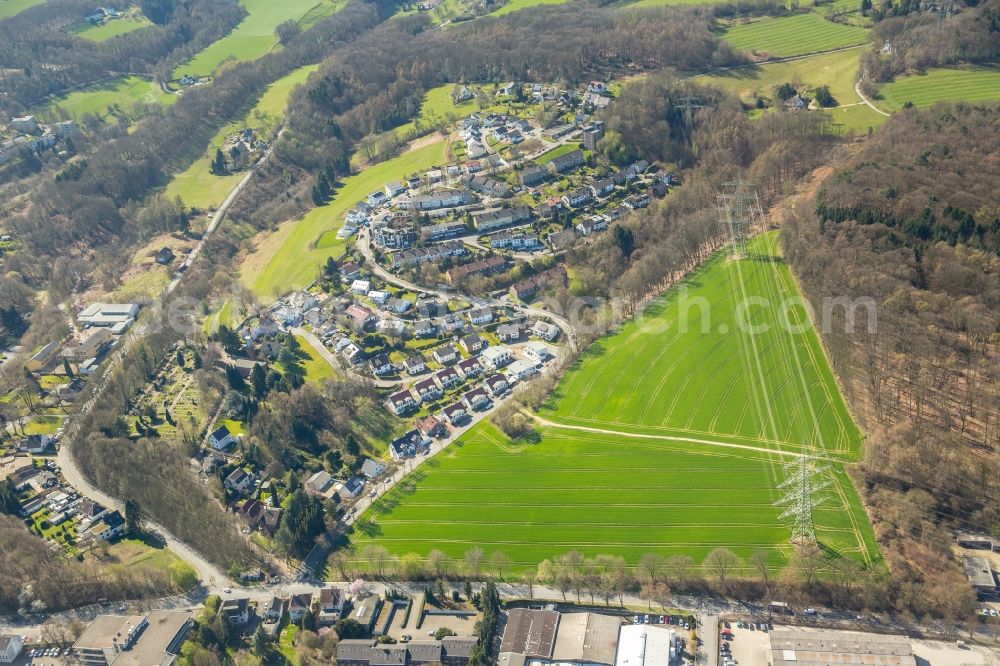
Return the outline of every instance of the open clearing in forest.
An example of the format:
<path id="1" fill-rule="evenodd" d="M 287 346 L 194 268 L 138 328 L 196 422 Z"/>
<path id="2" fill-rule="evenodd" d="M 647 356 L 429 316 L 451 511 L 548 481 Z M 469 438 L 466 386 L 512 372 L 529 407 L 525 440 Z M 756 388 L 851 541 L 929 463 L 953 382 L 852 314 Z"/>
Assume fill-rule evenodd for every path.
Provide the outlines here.
<path id="1" fill-rule="evenodd" d="M 724 545 L 745 559 L 756 549 L 766 549 L 775 568 L 788 562 L 790 527 L 772 505 L 786 472 L 782 465 L 807 451 L 825 458 L 833 483 L 815 517 L 820 541 L 831 557 L 844 556 L 874 566 L 880 559 L 872 528 L 841 461 L 858 458 L 862 439 L 840 394 L 817 337 L 800 303 L 791 273 L 779 256 L 775 232 L 752 240 L 747 258 L 736 260 L 724 251 L 650 306 L 645 317 L 594 343 L 558 386 L 543 416 L 539 444 L 514 443 L 485 420 L 448 449 L 426 463 L 361 517 L 352 537 L 359 560 L 364 546 L 375 542 L 399 556 L 412 552 L 424 557 L 435 548 L 456 559 L 475 544 L 489 553 L 501 550 L 523 569 L 576 548 L 587 555 L 618 554 L 634 565 L 644 553 L 689 555 L 699 564 L 712 549 Z M 784 322 L 785 315 L 800 331 L 790 332 Z"/>
<path id="2" fill-rule="evenodd" d="M 211 76 L 226 60 L 245 61 L 261 57 L 276 45 L 275 28 L 284 21 L 296 20 L 304 30 L 319 20 L 339 10 L 346 4 L 346 0 L 283 0 L 279 2 L 272 0 L 240 0 L 248 14 L 229 34 L 208 46 L 194 57 L 174 70 L 173 77 L 178 78 L 186 74 L 196 76 Z"/>
<path id="3" fill-rule="evenodd" d="M 42 3 L 45 0 L 0 0 L 0 19 L 11 17 L 31 7 Z"/>
<path id="4" fill-rule="evenodd" d="M 92 85 L 53 99 L 34 112 L 44 121 L 52 121 L 58 119 L 59 115 L 56 110 L 60 109 L 70 117 L 78 120 L 89 114 L 102 117 L 111 114 L 121 114 L 130 119 L 135 119 L 137 115 L 135 108 L 139 105 L 173 104 L 178 98 L 161 90 L 159 86 L 152 81 L 136 76 L 130 76 Z"/>
<path id="5" fill-rule="evenodd" d="M 927 107 L 942 101 L 984 102 L 1000 100 L 1000 67 L 973 67 L 931 69 L 927 73 L 902 76 L 880 88 L 880 93 L 884 99 L 876 103 L 890 111 L 896 111 L 909 101 L 919 108 Z"/>
<path id="6" fill-rule="evenodd" d="M 776 18 L 763 18 L 736 25 L 726 30 L 721 36 L 735 48 L 775 57 L 785 57 L 817 52 L 866 43 L 868 39 L 868 30 L 860 27 L 835 23 L 826 19 L 817 12 L 811 12 Z"/>

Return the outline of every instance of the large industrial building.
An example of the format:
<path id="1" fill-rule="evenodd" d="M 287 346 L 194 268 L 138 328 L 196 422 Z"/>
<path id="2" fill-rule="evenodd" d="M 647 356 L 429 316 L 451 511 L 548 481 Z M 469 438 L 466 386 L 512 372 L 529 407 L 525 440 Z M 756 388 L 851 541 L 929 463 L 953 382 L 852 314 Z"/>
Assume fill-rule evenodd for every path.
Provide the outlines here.
<path id="1" fill-rule="evenodd" d="M 144 615 L 126 616 L 102 615 L 97 617 L 84 631 L 73 646 L 81 662 L 87 666 L 169 666 L 174 660 L 184 639 L 192 625 L 191 614 L 185 611 L 155 610 Z"/>
<path id="2" fill-rule="evenodd" d="M 676 644 L 673 632 L 666 628 L 647 625 L 623 625 L 621 617 L 582 612 L 562 614 L 553 610 L 542 610 L 518 608 L 509 612 L 500 650 L 499 666 L 666 666 L 676 656 L 670 648 Z"/>
<path id="3" fill-rule="evenodd" d="M 881 635 L 842 631 L 809 631 L 777 629 L 770 632 L 768 662 L 772 666 L 829 666 L 833 664 L 840 666 L 916 666 L 916 660 L 913 654 L 909 638 L 896 635 Z"/>

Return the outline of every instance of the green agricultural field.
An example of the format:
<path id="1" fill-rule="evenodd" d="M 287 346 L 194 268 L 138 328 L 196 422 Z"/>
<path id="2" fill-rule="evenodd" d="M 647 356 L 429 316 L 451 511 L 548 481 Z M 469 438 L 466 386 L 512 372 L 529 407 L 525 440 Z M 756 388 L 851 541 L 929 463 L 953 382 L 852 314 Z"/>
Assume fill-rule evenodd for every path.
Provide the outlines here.
<path id="1" fill-rule="evenodd" d="M 295 87 L 304 82 L 310 73 L 317 70 L 318 64 L 300 68 L 270 85 L 250 112 L 241 120 L 228 125 L 218 132 L 202 157 L 184 171 L 174 176 L 166 191 L 168 197 L 180 196 L 187 206 L 202 209 L 216 209 L 246 173 L 242 172 L 220 176 L 211 173 L 210 166 L 216 150 L 222 146 L 226 136 L 244 127 L 253 127 L 263 136 L 268 137 L 283 117 L 288 98 Z"/>
<path id="2" fill-rule="evenodd" d="M 339 256 L 347 245 L 345 241 L 328 237 L 322 248 L 317 247 L 317 241 L 328 232 L 340 229 L 346 211 L 373 191 L 382 188 L 387 181 L 397 179 L 444 163 L 446 142 L 439 140 L 373 166 L 345 179 L 329 204 L 310 210 L 301 220 L 285 222 L 279 230 L 263 240 L 254 254 L 245 261 L 241 269 L 242 279 L 259 297 L 269 298 L 306 285 L 314 279 L 327 258 Z"/>
<path id="3" fill-rule="evenodd" d="M 618 555 L 633 565 L 646 553 L 690 556 L 699 564 L 713 548 L 725 546 L 744 559 L 757 549 L 768 549 L 772 566 L 784 566 L 790 554 L 788 526 L 778 521 L 778 510 L 772 506 L 785 473 L 777 456 L 763 452 L 726 450 L 664 439 L 641 439 L 543 427 L 539 444 L 514 444 L 486 420 L 465 434 L 449 451 L 427 462 L 410 478 L 416 483 L 399 484 L 360 519 L 352 536 L 355 556 L 364 567 L 364 546 L 373 543 L 386 547 L 394 556 L 415 553 L 424 558 L 435 548 L 460 561 L 465 550 L 479 545 L 488 557 L 498 550 L 509 556 L 517 568 L 527 568 L 575 549 L 587 556 Z M 832 551 L 867 564 L 879 562 L 878 548 L 857 494 L 843 470 L 838 467 L 830 472 L 833 482 L 815 516 L 818 540 Z"/>
<path id="4" fill-rule="evenodd" d="M 177 100 L 177 96 L 165 93 L 153 82 L 136 76 L 133 76 L 90 86 L 55 99 L 35 111 L 41 119 L 52 120 L 58 117 L 56 110 L 61 110 L 70 117 L 79 119 L 88 114 L 102 117 L 111 114 L 122 114 L 131 119 L 137 118 L 135 107 L 139 104 L 172 104 Z"/>
<path id="5" fill-rule="evenodd" d="M 869 30 L 860 27 L 844 25 L 828 21 L 816 12 L 778 18 L 765 18 L 734 26 L 725 31 L 722 37 L 736 49 L 747 50 L 773 57 L 785 57 L 817 52 L 867 43 Z"/>
<path id="6" fill-rule="evenodd" d="M 45 0 L 0 0 L 0 19 L 8 18 L 17 14 L 24 10 L 36 5 L 41 4 Z"/>
<path id="7" fill-rule="evenodd" d="M 839 104 L 850 104 L 860 101 L 854 89 L 862 49 L 853 49 L 813 56 L 796 60 L 740 67 L 696 77 L 695 82 L 714 85 L 738 96 L 745 102 L 752 103 L 755 95 L 774 100 L 774 89 L 785 82 L 811 90 L 824 85 L 829 86 L 831 93 Z"/>
<path id="8" fill-rule="evenodd" d="M 558 4 L 563 4 L 568 0 L 510 0 L 502 7 L 492 14 L 496 16 L 500 16 L 524 9 L 541 5 Z"/>
<path id="9" fill-rule="evenodd" d="M 808 450 L 824 458 L 831 484 L 814 516 L 820 543 L 832 557 L 845 556 L 869 566 L 881 566 L 873 530 L 841 461 L 857 459 L 862 439 L 847 410 L 816 335 L 797 299 L 799 293 L 789 270 L 779 256 L 774 232 L 753 240 L 748 258 L 737 260 L 724 251 L 650 307 L 642 319 L 595 343 L 559 384 L 549 407 L 539 416 L 539 443 L 510 440 L 487 421 L 481 422 L 445 452 L 427 462 L 361 517 L 352 536 L 354 557 L 364 566 L 366 545 L 378 544 L 399 557 L 411 552 L 423 557 L 436 548 L 456 559 L 477 544 L 489 555 L 500 550 L 522 569 L 575 549 L 586 555 L 616 554 L 634 565 L 644 553 L 688 555 L 700 563 L 713 548 L 725 546 L 744 559 L 757 549 L 766 549 L 776 569 L 788 562 L 790 526 L 773 506 L 788 463 Z M 781 315 L 788 302 L 788 322 L 799 331 L 788 330 Z M 743 312 L 744 330 L 736 327 L 738 312 Z"/>
<path id="10" fill-rule="evenodd" d="M 230 59 L 238 61 L 253 60 L 265 54 L 276 45 L 275 28 L 281 23 L 290 19 L 298 21 L 306 28 L 324 16 L 332 14 L 346 4 L 345 0 L 285 0 L 278 2 L 271 0 L 240 0 L 249 13 L 228 35 L 210 45 L 189 61 L 176 68 L 173 73 L 175 79 L 186 74 L 204 76 L 212 75 L 218 67 Z"/>
<path id="11" fill-rule="evenodd" d="M 78 30 L 73 31 L 80 37 L 93 41 L 102 42 L 116 36 L 128 33 L 135 30 L 153 25 L 136 6 L 119 18 L 105 21 L 103 25 L 98 26 L 87 23 L 83 23 Z"/>
<path id="12" fill-rule="evenodd" d="M 776 233 L 756 237 L 750 247 L 750 258 L 736 261 L 721 253 L 680 286 L 652 304 L 640 321 L 629 321 L 619 332 L 594 343 L 558 386 L 544 415 L 555 422 L 622 432 L 659 434 L 796 451 L 816 448 L 828 456 L 857 459 L 863 439 L 843 400 L 819 340 L 802 305 L 790 270 L 779 257 Z"/>
<path id="13" fill-rule="evenodd" d="M 888 111 L 898 110 L 909 101 L 918 107 L 927 107 L 941 101 L 986 102 L 1000 100 L 1000 67 L 963 67 L 953 68 L 930 69 L 927 73 L 903 76 L 881 87 L 880 92 L 884 100 L 881 104 Z"/>

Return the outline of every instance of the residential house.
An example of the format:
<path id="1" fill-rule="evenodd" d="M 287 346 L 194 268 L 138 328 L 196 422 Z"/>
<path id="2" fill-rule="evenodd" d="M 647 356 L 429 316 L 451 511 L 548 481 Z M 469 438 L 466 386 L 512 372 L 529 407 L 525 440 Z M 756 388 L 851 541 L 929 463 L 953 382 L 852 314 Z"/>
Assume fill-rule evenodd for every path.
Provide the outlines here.
<path id="1" fill-rule="evenodd" d="M 266 506 L 256 499 L 248 499 L 239 506 L 238 513 L 243 520 L 247 523 L 249 529 L 254 530 L 263 522 Z"/>
<path id="2" fill-rule="evenodd" d="M 561 200 L 564 205 L 570 208 L 576 208 L 584 205 L 588 203 L 593 199 L 589 188 L 580 188 L 563 196 Z"/>
<path id="3" fill-rule="evenodd" d="M 390 395 L 387 399 L 387 406 L 395 415 L 400 416 L 415 408 L 417 404 L 409 388 Z"/>
<path id="4" fill-rule="evenodd" d="M 501 346 L 487 348 L 481 355 L 482 362 L 487 366 L 494 369 L 498 369 L 503 367 L 508 364 L 513 360 L 513 356 L 509 348 Z"/>
<path id="5" fill-rule="evenodd" d="M 495 256 L 486 259 L 474 262 L 453 268 L 447 272 L 448 281 L 453 284 L 457 281 L 473 275 L 489 275 L 503 270 L 506 266 L 506 261 L 503 257 Z"/>
<path id="6" fill-rule="evenodd" d="M 416 302 L 417 309 L 420 315 L 424 317 L 433 317 L 447 311 L 446 306 L 441 302 L 432 298 L 418 298 Z"/>
<path id="7" fill-rule="evenodd" d="M 432 415 L 427 416 L 416 420 L 415 425 L 417 430 L 426 437 L 437 437 L 444 436 L 447 431 L 445 426 L 439 419 Z"/>
<path id="8" fill-rule="evenodd" d="M 404 361 L 404 367 L 408 374 L 412 375 L 416 375 L 426 371 L 427 367 L 423 356 L 419 355 L 415 356 L 411 356 Z"/>
<path id="9" fill-rule="evenodd" d="M 385 188 L 386 194 L 390 197 L 392 197 L 402 193 L 407 189 L 399 180 L 393 180 L 386 183 Z"/>
<path id="10" fill-rule="evenodd" d="M 451 425 L 456 426 L 465 422 L 468 417 L 468 414 L 464 405 L 462 402 L 457 402 L 445 407 L 442 411 L 443 415 Z"/>
<path id="11" fill-rule="evenodd" d="M 377 376 L 383 376 L 395 372 L 396 368 L 389 359 L 388 354 L 380 353 L 370 359 L 369 364 L 372 373 Z"/>
<path id="12" fill-rule="evenodd" d="M 518 324 L 502 324 L 497 328 L 496 333 L 499 339 L 503 342 L 510 342 L 520 340 L 524 333 L 524 328 Z"/>
<path id="13" fill-rule="evenodd" d="M 365 481 L 363 477 L 355 476 L 346 481 L 337 483 L 334 488 L 337 494 L 343 499 L 349 498 L 354 499 L 360 496 L 364 489 Z"/>
<path id="14" fill-rule="evenodd" d="M 531 166 L 525 168 L 518 172 L 518 179 L 522 186 L 527 187 L 531 187 L 543 182 L 549 177 L 549 171 L 544 168 L 536 166 Z"/>
<path id="15" fill-rule="evenodd" d="M 582 133 L 581 141 L 586 149 L 592 151 L 596 151 L 597 142 L 604 137 L 604 125 L 603 121 L 596 121 L 584 129 Z"/>
<path id="16" fill-rule="evenodd" d="M 357 621 L 364 629 L 366 633 L 371 634 L 374 629 L 382 604 L 381 599 L 376 595 L 371 595 L 355 602 L 351 617 Z M 387 663 L 383 666 L 398 666 L 395 664 Z M 340 666 L 340 662 L 338 658 L 338 666 Z"/>
<path id="17" fill-rule="evenodd" d="M 515 380 L 520 381 L 527 379 L 538 373 L 538 365 L 534 362 L 523 360 L 517 360 L 510 365 L 506 374 Z"/>
<path id="18" fill-rule="evenodd" d="M 25 368 L 31 372 L 41 372 L 55 357 L 60 348 L 61 344 L 59 341 L 52 341 L 43 346 L 32 355 L 25 364 Z"/>
<path id="19" fill-rule="evenodd" d="M 459 357 L 457 350 L 451 344 L 441 346 L 435 349 L 432 354 L 435 361 L 443 365 L 447 365 L 455 362 Z"/>
<path id="20" fill-rule="evenodd" d="M 531 213 L 531 209 L 524 206 L 503 208 L 473 215 L 473 226 L 481 233 L 483 233 L 520 223 L 530 221 Z"/>
<path id="21" fill-rule="evenodd" d="M 503 198 L 507 197 L 509 193 L 509 186 L 503 181 L 484 175 L 474 175 L 476 176 L 466 177 L 467 186 L 472 190 L 479 193 L 494 197 Z"/>
<path id="22" fill-rule="evenodd" d="M 112 541 L 125 533 L 126 529 L 126 523 L 124 518 L 119 511 L 107 512 L 94 524 L 86 531 L 91 535 L 95 538 L 104 541 Z M 51 518 L 50 522 L 55 522 Z"/>
<path id="23" fill-rule="evenodd" d="M 378 478 L 385 472 L 386 468 L 384 464 L 370 459 L 365 459 L 364 463 L 362 464 L 361 471 L 364 475 L 370 479 Z"/>
<path id="24" fill-rule="evenodd" d="M 491 248 L 496 249 L 511 249 L 515 250 L 526 249 L 534 249 L 540 247 L 540 243 L 536 234 L 528 234 L 517 232 L 501 232 L 501 233 L 490 235 L 489 240 Z"/>
<path id="25" fill-rule="evenodd" d="M 532 277 L 516 283 L 510 287 L 510 295 L 524 302 L 532 300 L 537 294 L 539 290 L 546 286 L 564 281 L 566 277 L 566 270 L 561 266 L 555 266 Z"/>
<path id="26" fill-rule="evenodd" d="M 300 622 L 306 613 L 310 611 L 312 606 L 312 593 L 300 593 L 291 595 L 288 605 L 288 611 L 291 622 L 296 623 Z"/>
<path id="27" fill-rule="evenodd" d="M 23 453 L 36 454 L 42 453 L 49 448 L 52 439 L 49 435 L 33 434 L 22 438 L 18 443 L 18 451 Z"/>
<path id="28" fill-rule="evenodd" d="M 418 231 L 408 226 L 400 228 L 395 226 L 384 225 L 372 227 L 372 239 L 377 245 L 386 249 L 397 250 L 407 249 L 417 242 L 420 238 Z"/>
<path id="29" fill-rule="evenodd" d="M 437 328 L 434 323 L 427 319 L 416 321 L 414 327 L 414 335 L 418 338 L 427 338 L 435 336 L 437 333 Z"/>
<path id="30" fill-rule="evenodd" d="M 318 624 L 321 626 L 328 626 L 333 624 L 340 620 L 344 611 L 346 603 L 346 596 L 340 588 L 334 587 L 325 587 L 320 592 L 318 608 Z"/>
<path id="31" fill-rule="evenodd" d="M 490 393 L 493 397 L 497 397 L 507 392 L 509 388 L 509 384 L 507 380 L 503 375 L 498 374 L 489 377 L 484 380 L 483 385 Z"/>
<path id="32" fill-rule="evenodd" d="M 392 459 L 398 462 L 402 460 L 412 458 L 422 451 L 426 451 L 431 443 L 431 439 L 416 429 L 414 429 L 389 443 L 389 449 Z"/>
<path id="33" fill-rule="evenodd" d="M 462 378 L 458 371 L 455 367 L 448 367 L 436 372 L 433 378 L 442 389 L 447 389 L 460 383 Z"/>
<path id="34" fill-rule="evenodd" d="M 560 331 L 559 327 L 539 319 L 532 327 L 532 334 L 549 341 L 553 341 L 558 338 Z"/>
<path id="35" fill-rule="evenodd" d="M 452 190 L 444 189 L 428 194 L 418 195 L 408 199 L 401 196 L 398 203 L 400 207 L 408 210 L 427 211 L 461 206 L 476 202 L 476 197 L 470 192 L 463 190 Z"/>
<path id="36" fill-rule="evenodd" d="M 488 408 L 491 404 L 490 395 L 484 387 L 477 387 L 463 394 L 463 402 L 473 411 L 479 411 Z"/>
<path id="37" fill-rule="evenodd" d="M 488 345 L 487 341 L 477 334 L 475 333 L 471 333 L 461 338 L 459 344 L 468 354 L 474 354 Z"/>
<path id="38" fill-rule="evenodd" d="M 631 195 L 624 200 L 622 204 L 627 210 L 632 210 L 649 207 L 650 199 L 648 193 L 639 193 Z"/>
<path id="39" fill-rule="evenodd" d="M 590 191 L 594 198 L 603 197 L 615 191 L 615 182 L 613 177 L 608 177 L 596 181 L 589 186 Z"/>
<path id="40" fill-rule="evenodd" d="M 330 474 L 325 470 L 321 470 L 311 475 L 304 485 L 307 491 L 313 494 L 325 496 L 330 495 L 330 491 L 334 484 L 334 480 Z"/>
<path id="41" fill-rule="evenodd" d="M 576 229 L 584 236 L 589 236 L 595 233 L 606 230 L 608 226 L 607 220 L 600 216 L 592 216 L 592 217 L 577 224 Z"/>
<path id="42" fill-rule="evenodd" d="M 76 364 L 98 356 L 111 342 L 115 338 L 111 328 L 95 328 L 90 330 L 88 334 L 80 340 L 71 342 L 65 345 L 61 352 L 62 357 Z"/>
<path id="43" fill-rule="evenodd" d="M 551 234 L 547 237 L 547 240 L 554 250 L 559 251 L 566 249 L 571 246 L 576 240 L 577 236 L 575 231 L 571 229 L 559 231 Z"/>
<path id="44" fill-rule="evenodd" d="M 578 149 L 554 158 L 548 163 L 552 172 L 559 174 L 573 170 L 581 166 L 584 162 L 584 155 L 582 150 Z"/>
<path id="45" fill-rule="evenodd" d="M 482 370 L 482 365 L 477 357 L 472 357 L 461 361 L 455 366 L 465 379 L 469 379 L 478 376 Z"/>
<path id="46" fill-rule="evenodd" d="M 386 304 L 386 309 L 396 314 L 402 314 L 408 311 L 413 305 L 411 301 L 400 298 L 391 298 Z"/>
<path id="47" fill-rule="evenodd" d="M 233 434 L 225 424 L 222 424 L 209 435 L 208 442 L 211 447 L 217 450 L 224 450 L 234 442 Z"/>
<path id="48" fill-rule="evenodd" d="M 452 238 L 466 234 L 469 230 L 465 223 L 461 221 L 451 221 L 424 227 L 421 231 L 422 238 L 426 242 L 434 242 Z"/>
<path id="49" fill-rule="evenodd" d="M 438 320 L 439 328 L 446 333 L 452 334 L 456 334 L 462 331 L 465 326 L 463 319 L 455 314 L 447 314 Z"/>
<path id="50" fill-rule="evenodd" d="M 253 484 L 253 476 L 248 473 L 243 469 L 238 467 L 227 476 L 224 482 L 225 487 L 241 495 L 246 493 Z"/>
<path id="51" fill-rule="evenodd" d="M 491 308 L 487 307 L 482 307 L 471 310 L 467 315 L 471 324 L 476 325 L 483 325 L 489 323 L 493 320 L 493 313 Z"/>
<path id="52" fill-rule="evenodd" d="M 352 303 L 345 311 L 345 314 L 357 325 L 363 327 L 370 324 L 375 320 L 375 316 L 369 309 L 364 306 Z"/>
<path id="53" fill-rule="evenodd" d="M 264 607 L 263 621 L 268 624 L 279 622 L 285 610 L 285 602 L 280 596 L 273 596 Z"/>
<path id="54" fill-rule="evenodd" d="M 367 295 L 371 288 L 371 284 L 369 280 L 356 279 L 351 283 L 350 291 L 355 294 L 362 295 Z"/>
<path id="55" fill-rule="evenodd" d="M 362 272 L 360 268 L 355 262 L 347 262 L 341 266 L 341 275 L 346 280 L 353 280 L 358 278 Z"/>
<path id="56" fill-rule="evenodd" d="M 249 621 L 251 610 L 249 601 L 249 597 L 242 596 L 236 597 L 229 597 L 223 600 L 219 606 L 218 614 L 226 617 L 230 626 L 235 627 L 240 627 L 247 624 Z"/>
<path id="57" fill-rule="evenodd" d="M 441 398 L 443 394 L 442 388 L 438 386 L 433 377 L 417 382 L 412 389 L 417 393 L 419 401 L 422 403 L 432 402 Z"/>

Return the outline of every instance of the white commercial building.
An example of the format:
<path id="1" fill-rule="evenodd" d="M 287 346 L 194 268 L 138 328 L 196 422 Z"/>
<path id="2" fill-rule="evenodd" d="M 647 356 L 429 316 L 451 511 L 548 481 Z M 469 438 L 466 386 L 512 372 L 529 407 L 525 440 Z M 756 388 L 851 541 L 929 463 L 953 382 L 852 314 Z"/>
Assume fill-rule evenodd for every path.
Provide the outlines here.
<path id="1" fill-rule="evenodd" d="M 615 662 L 615 666 L 663 666 L 670 663 L 676 659 L 676 638 L 673 630 L 662 627 L 642 624 L 623 625 L 620 630 Z"/>

